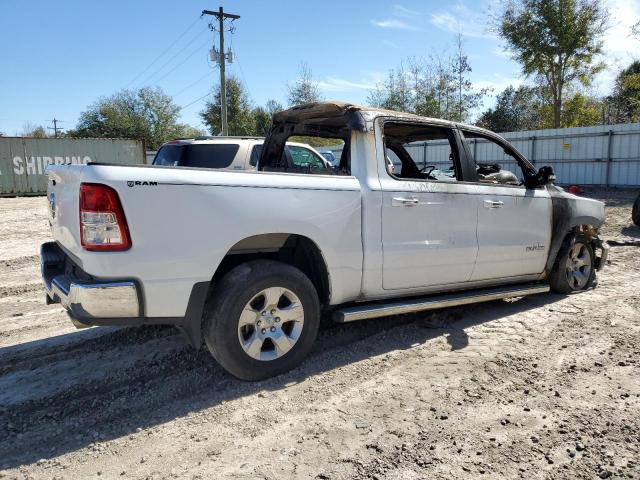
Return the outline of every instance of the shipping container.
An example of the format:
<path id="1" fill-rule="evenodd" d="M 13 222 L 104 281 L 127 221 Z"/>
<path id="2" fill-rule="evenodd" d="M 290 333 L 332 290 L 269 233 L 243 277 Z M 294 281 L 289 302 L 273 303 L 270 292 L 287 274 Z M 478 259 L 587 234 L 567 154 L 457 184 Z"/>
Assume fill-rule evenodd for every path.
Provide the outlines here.
<path id="1" fill-rule="evenodd" d="M 122 164 L 138 164 L 145 163 L 145 151 L 143 141 L 124 139 L 30 138 L 26 137 L 0 137 L 0 196 L 40 195 L 46 193 L 47 181 L 45 170 L 48 164 L 86 164 L 90 162 L 98 162 Z"/>

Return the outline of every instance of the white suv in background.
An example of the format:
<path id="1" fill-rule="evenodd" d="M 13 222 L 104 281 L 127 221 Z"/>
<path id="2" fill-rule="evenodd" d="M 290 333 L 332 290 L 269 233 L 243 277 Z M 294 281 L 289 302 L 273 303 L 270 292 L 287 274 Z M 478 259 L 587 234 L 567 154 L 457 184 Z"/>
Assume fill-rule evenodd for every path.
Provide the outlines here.
<path id="1" fill-rule="evenodd" d="M 229 137 L 205 136 L 189 139 L 179 139 L 168 142 L 161 146 L 153 161 L 153 165 L 166 166 L 176 166 L 223 169 L 228 170 L 255 170 L 260 158 L 264 138 L 260 137 L 228 136 Z M 295 142 L 287 142 L 279 167 L 280 171 L 290 171 L 294 173 L 308 173 L 329 174 L 333 173 L 333 167 L 324 157 L 309 145 Z"/>

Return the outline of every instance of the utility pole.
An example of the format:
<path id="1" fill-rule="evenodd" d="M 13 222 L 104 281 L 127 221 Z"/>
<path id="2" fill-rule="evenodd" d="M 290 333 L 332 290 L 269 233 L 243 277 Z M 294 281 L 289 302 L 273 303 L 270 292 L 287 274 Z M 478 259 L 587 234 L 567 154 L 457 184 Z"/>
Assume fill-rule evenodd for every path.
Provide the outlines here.
<path id="1" fill-rule="evenodd" d="M 58 133 L 59 129 L 61 132 L 62 128 L 57 127 L 57 123 L 61 121 L 59 120 L 54 117 L 52 120 L 50 120 L 53 124 L 55 126 L 51 127 L 47 127 L 48 129 L 53 130 L 54 130 L 54 137 L 57 138 L 58 138 Z"/>
<path id="2" fill-rule="evenodd" d="M 218 62 L 220 66 L 220 85 L 221 107 L 221 132 L 223 136 L 228 136 L 227 107 L 225 69 L 225 60 L 228 59 L 232 64 L 233 55 L 230 49 L 226 54 L 224 48 L 224 23 L 225 19 L 235 20 L 240 18 L 239 15 L 224 13 L 223 7 L 219 7 L 218 12 L 207 10 L 202 10 L 202 15 L 208 15 L 217 17 L 218 21 L 218 25 L 220 49 L 218 53 L 215 49 L 215 45 L 212 51 L 212 59 Z M 215 30 L 215 28 L 210 24 L 210 29 Z"/>

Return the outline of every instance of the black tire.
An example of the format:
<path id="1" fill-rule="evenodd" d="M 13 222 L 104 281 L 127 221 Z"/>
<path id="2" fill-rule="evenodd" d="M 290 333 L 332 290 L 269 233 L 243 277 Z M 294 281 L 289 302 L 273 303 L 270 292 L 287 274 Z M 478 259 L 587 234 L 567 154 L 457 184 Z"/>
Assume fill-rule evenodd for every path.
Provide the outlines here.
<path id="1" fill-rule="evenodd" d="M 213 356 L 229 373 L 242 380 L 252 381 L 261 380 L 281 374 L 299 365 L 310 351 L 315 340 L 320 322 L 320 306 L 316 289 L 307 276 L 295 267 L 280 262 L 268 260 L 257 260 L 245 263 L 228 272 L 216 286 L 205 307 L 203 323 L 203 332 L 206 345 Z M 245 308 L 254 297 L 264 290 L 273 287 L 279 287 L 289 290 L 299 299 L 303 309 L 303 320 L 300 333 L 292 347 L 281 356 L 271 360 L 260 360 L 252 357 L 242 347 L 239 337 L 239 326 L 240 316 Z M 271 346 L 275 348 L 275 343 L 271 342 Z M 259 333 L 256 326 L 255 335 Z"/>
<path id="2" fill-rule="evenodd" d="M 639 194 L 634 203 L 632 211 L 632 219 L 634 224 L 638 226 L 640 226 L 640 196 Z"/>
<path id="3" fill-rule="evenodd" d="M 591 243 L 583 234 L 570 234 L 565 240 L 558 254 L 550 275 L 550 284 L 551 290 L 557 293 L 566 294 L 587 290 L 596 284 L 595 254 Z M 590 259 L 589 272 L 586 283 L 578 286 L 570 281 L 569 275 L 567 273 L 567 266 L 570 262 L 570 254 L 572 249 L 578 245 L 582 245 L 586 250 Z"/>

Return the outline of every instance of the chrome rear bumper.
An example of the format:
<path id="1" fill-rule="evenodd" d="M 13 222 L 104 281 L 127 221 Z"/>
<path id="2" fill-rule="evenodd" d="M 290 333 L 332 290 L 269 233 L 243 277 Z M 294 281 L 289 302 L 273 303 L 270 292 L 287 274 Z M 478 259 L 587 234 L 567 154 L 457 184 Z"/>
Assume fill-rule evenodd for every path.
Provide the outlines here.
<path id="1" fill-rule="evenodd" d="M 138 287 L 134 281 L 128 280 L 106 281 L 92 278 L 75 265 L 55 242 L 47 242 L 42 245 L 40 253 L 42 277 L 47 296 L 47 303 L 60 303 L 68 312 L 71 318 L 78 327 L 101 324 L 111 319 L 135 319 L 143 317 Z"/>

